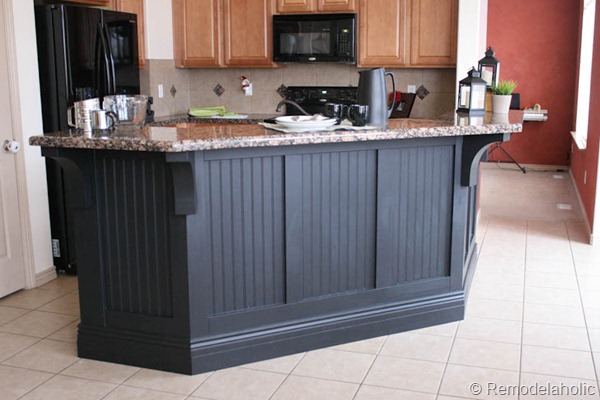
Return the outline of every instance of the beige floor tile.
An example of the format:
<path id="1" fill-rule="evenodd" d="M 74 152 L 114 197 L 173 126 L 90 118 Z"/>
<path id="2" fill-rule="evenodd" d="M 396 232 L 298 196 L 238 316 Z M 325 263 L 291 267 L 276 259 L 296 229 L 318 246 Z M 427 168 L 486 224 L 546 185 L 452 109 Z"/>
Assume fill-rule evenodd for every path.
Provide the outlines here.
<path id="1" fill-rule="evenodd" d="M 293 370 L 303 357 L 304 357 L 305 353 L 300 353 L 291 355 L 257 362 L 246 364 L 239 366 L 242 368 L 246 368 L 279 373 L 289 374 Z"/>
<path id="2" fill-rule="evenodd" d="M 454 343 L 449 360 L 450 363 L 455 364 L 481 367 L 486 368 L 512 370 L 519 371 L 520 346 L 515 344 L 484 341 L 479 340 L 460 338 L 457 337 Z"/>
<path id="3" fill-rule="evenodd" d="M 387 337 L 388 336 L 383 336 L 379 337 L 353 342 L 348 343 L 331 347 L 331 349 L 338 350 L 355 352 L 359 353 L 370 354 L 374 355 L 378 354 L 381 348 Z"/>
<path id="4" fill-rule="evenodd" d="M 76 378 L 57 375 L 41 385 L 20 399 L 25 400 L 92 400 L 98 400 L 103 398 L 116 387 L 116 385 Z"/>
<path id="5" fill-rule="evenodd" d="M 578 290 L 569 290 L 552 288 L 530 287 L 526 287 L 525 292 L 525 304 L 529 303 L 551 305 L 575 307 L 581 307 L 581 299 Z"/>
<path id="6" fill-rule="evenodd" d="M 517 344 L 521 343 L 521 322 L 514 321 L 500 320 L 485 318 L 468 317 L 461 322 L 457 333 L 457 337 L 483 340 L 498 342 L 513 343 Z"/>
<path id="7" fill-rule="evenodd" d="M 586 328 L 565 326 L 532 323 L 526 322 L 523 327 L 523 344 L 530 345 L 576 350 L 589 351 L 590 347 Z"/>
<path id="8" fill-rule="evenodd" d="M 493 282 L 483 282 L 472 285 L 469 294 L 469 298 L 476 298 L 506 301 L 522 301 L 523 297 L 524 287 L 513 285 L 506 286 L 494 284 Z"/>
<path id="9" fill-rule="evenodd" d="M 64 295 L 64 293 L 55 291 L 40 289 L 33 289 L 29 290 L 23 290 L 6 297 L 0 300 L 0 305 L 28 309 L 35 309 L 56 299 Z"/>
<path id="10" fill-rule="evenodd" d="M 581 298 L 581 303 L 582 301 L 584 307 L 599 307 L 600 305 L 600 291 L 581 290 L 580 292 Z"/>
<path id="11" fill-rule="evenodd" d="M 125 386 L 120 386 L 109 394 L 109 395 L 103 398 L 103 400 L 185 400 L 187 396 L 151 390 Z"/>
<path id="12" fill-rule="evenodd" d="M 215 372 L 204 382 L 200 386 L 193 394 L 195 396 L 218 400 L 243 400 L 250 399 L 257 400 L 270 399 L 288 375 L 269 372 L 238 368 L 229 368 L 231 369 L 220 370 Z"/>
<path id="13" fill-rule="evenodd" d="M 585 379 L 596 379 L 591 353 L 582 351 L 568 350 L 524 345 L 522 351 L 522 362 L 521 371 L 547 375 L 569 377 Z"/>
<path id="14" fill-rule="evenodd" d="M 526 321 L 523 325 L 523 344 L 537 346 L 552 347 L 560 349 L 590 351 L 590 344 L 588 338 L 587 330 L 584 328 L 569 326 L 538 324 Z"/>
<path id="15" fill-rule="evenodd" d="M 497 320 L 520 321 L 523 319 L 523 305 L 521 302 L 484 299 L 477 298 L 471 299 L 470 296 L 467 300 L 467 304 L 466 315 L 468 318 L 473 317 L 499 319 Z"/>
<path id="16" fill-rule="evenodd" d="M 440 395 L 456 396 L 462 398 L 487 399 L 517 399 L 517 396 L 501 396 L 496 395 L 494 390 L 501 385 L 518 385 L 519 381 L 519 373 L 515 371 L 498 370 L 485 368 L 473 367 L 449 364 L 446 369 L 440 389 Z M 478 395 L 478 390 L 481 390 Z"/>
<path id="17" fill-rule="evenodd" d="M 12 307 L 0 306 L 0 326 L 1 326 L 23 315 L 29 311 L 19 308 Z"/>
<path id="18" fill-rule="evenodd" d="M 572 291 L 578 291 L 578 285 L 577 280 L 574 274 L 567 274 L 548 272 L 530 271 L 529 268 L 526 275 L 525 286 L 528 287 L 562 289 Z"/>
<path id="19" fill-rule="evenodd" d="M 441 336 L 454 337 L 458 328 L 459 322 L 452 322 L 448 323 L 419 329 L 411 331 L 412 333 L 432 335 Z"/>
<path id="20" fill-rule="evenodd" d="M 71 376 L 104 382 L 108 383 L 121 384 L 133 375 L 140 370 L 140 368 L 99 361 L 84 359 L 81 359 L 60 373 L 63 375 Z"/>
<path id="21" fill-rule="evenodd" d="M 77 276 L 72 276 L 64 274 L 59 274 L 57 278 L 47 283 L 40 287 L 40 289 L 50 290 L 59 292 L 66 293 L 72 292 L 78 290 L 78 283 Z"/>
<path id="22" fill-rule="evenodd" d="M 445 363 L 381 356 L 380 354 L 375 361 L 364 382 L 367 385 L 393 388 L 428 393 L 437 393 L 445 366 Z"/>
<path id="23" fill-rule="evenodd" d="M 289 376 L 281 386 L 276 391 L 271 400 L 352 400 L 360 385 L 353 383 L 325 380 L 314 378 L 295 376 Z"/>
<path id="24" fill-rule="evenodd" d="M 593 306 L 584 306 L 586 323 L 588 328 L 600 329 L 600 304 Z"/>
<path id="25" fill-rule="evenodd" d="M 483 269 L 477 269 L 473 280 L 472 285 L 476 286 L 480 284 L 510 286 L 521 287 L 524 283 L 524 270 L 514 270 L 506 268 L 504 270 L 488 268 L 487 269 L 481 268 Z"/>
<path id="26" fill-rule="evenodd" d="M 414 392 L 375 386 L 362 385 L 359 390 L 354 400 L 431 400 L 435 400 L 436 394 Z"/>
<path id="27" fill-rule="evenodd" d="M 504 254 L 491 256 L 482 255 L 478 258 L 477 267 L 477 271 L 488 273 L 494 273 L 503 274 L 510 273 L 519 275 L 520 277 L 524 277 L 526 257 L 507 254 L 504 251 Z M 489 239 L 493 241 L 495 239 Z"/>
<path id="28" fill-rule="evenodd" d="M 535 374 L 527 373 L 522 373 L 521 376 L 520 386 L 524 388 L 520 392 L 522 400 L 539 399 L 598 399 L 598 383 L 594 380 L 586 380 Z M 556 395 L 548 394 L 543 391 L 549 391 Z"/>
<path id="29" fill-rule="evenodd" d="M 308 352 L 292 372 L 293 375 L 320 378 L 355 383 L 361 383 L 376 357 L 373 355 L 342 351 L 324 349 Z"/>
<path id="30" fill-rule="evenodd" d="M 48 336 L 47 339 L 50 339 L 70 342 L 75 343 L 77 340 L 78 325 L 80 321 L 76 319 L 76 321 L 55 332 L 54 334 Z"/>
<path id="31" fill-rule="evenodd" d="M 557 325 L 580 327 L 585 327 L 585 323 L 582 309 L 577 307 L 571 307 L 551 305 L 530 303 L 526 303 L 524 306 L 524 322 L 530 322 Z"/>
<path id="32" fill-rule="evenodd" d="M 71 315 L 79 317 L 80 313 L 79 300 L 79 293 L 76 291 L 67 294 L 42 306 L 38 310 L 42 311 L 46 311 L 56 313 Z"/>
<path id="33" fill-rule="evenodd" d="M 546 257 L 542 258 L 532 257 L 530 254 L 526 259 L 527 272 L 550 273 L 560 274 L 567 275 L 575 275 L 575 269 L 572 260 L 554 259 Z"/>
<path id="34" fill-rule="evenodd" d="M 421 360 L 443 362 L 447 362 L 454 338 L 450 337 L 407 333 L 390 335 L 381 350 L 380 354 L 386 356 L 401 357 Z"/>
<path id="35" fill-rule="evenodd" d="M 65 315 L 46 312 L 36 311 L 34 310 L 0 327 L 0 331 L 42 338 L 54 333 L 68 325 L 78 318 L 75 316 Z"/>
<path id="36" fill-rule="evenodd" d="M 124 385 L 159 391 L 167 392 L 176 394 L 189 395 L 212 374 L 207 373 L 190 376 L 179 374 L 147 369 L 141 369 L 125 382 Z"/>
<path id="37" fill-rule="evenodd" d="M 0 366 L 0 398 L 3 400 L 14 400 L 19 398 L 44 382 L 53 377 L 52 374 L 43 372 L 27 370 L 19 368 L 15 368 L 6 366 Z"/>
<path id="38" fill-rule="evenodd" d="M 75 344 L 71 343 L 44 339 L 38 342 L 3 362 L 3 364 L 18 367 L 47 372 L 57 373 L 61 371 L 74 363 L 78 360 L 76 348 Z"/>
<path id="39" fill-rule="evenodd" d="M 36 338 L 0 332 L 0 362 L 1 362 L 13 356 L 23 350 L 31 346 L 40 340 Z"/>
<path id="40" fill-rule="evenodd" d="M 591 344 L 591 348 L 593 352 L 600 352 L 600 329 L 588 329 L 590 344 Z"/>

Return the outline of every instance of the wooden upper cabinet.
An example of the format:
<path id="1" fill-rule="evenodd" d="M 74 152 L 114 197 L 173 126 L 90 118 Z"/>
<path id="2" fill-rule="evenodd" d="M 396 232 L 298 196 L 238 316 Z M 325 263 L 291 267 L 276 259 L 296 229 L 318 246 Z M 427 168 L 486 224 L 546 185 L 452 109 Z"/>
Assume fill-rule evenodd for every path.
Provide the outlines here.
<path id="1" fill-rule="evenodd" d="M 177 67 L 217 67 L 221 65 L 220 40 L 220 0 L 172 0 L 173 14 L 174 48 L 175 63 Z"/>
<path id="2" fill-rule="evenodd" d="M 145 27 L 144 0 L 111 0 L 114 4 L 113 9 L 124 12 L 135 14 L 137 15 L 138 44 L 138 49 L 139 67 L 142 68 L 146 65 L 146 52 Z"/>
<path id="3" fill-rule="evenodd" d="M 172 0 L 173 10 L 174 46 L 176 67 L 221 67 L 225 66 L 240 67 L 277 67 L 272 61 L 272 30 L 273 0 Z"/>
<path id="4" fill-rule="evenodd" d="M 367 0 L 359 2 L 359 66 L 374 66 L 401 67 L 406 65 L 408 60 L 406 55 L 407 49 L 407 38 L 408 30 L 407 26 L 408 14 L 407 0 Z"/>
<path id="5" fill-rule="evenodd" d="M 317 0 L 317 12 L 355 12 L 357 8 L 356 5 L 359 0 Z"/>
<path id="6" fill-rule="evenodd" d="M 356 6 L 358 0 L 277 0 L 277 13 L 283 14 L 323 12 L 355 12 L 357 7 Z"/>
<path id="7" fill-rule="evenodd" d="M 456 66 L 458 6 L 458 0 L 412 0 L 411 13 L 411 31 L 410 64 L 417 66 Z"/>
<path id="8" fill-rule="evenodd" d="M 225 57 L 224 64 L 228 66 L 272 66 L 272 21 L 273 9 L 271 0 L 255 0 L 251 1 L 241 0 L 224 0 L 223 14 L 224 40 L 224 53 Z"/>

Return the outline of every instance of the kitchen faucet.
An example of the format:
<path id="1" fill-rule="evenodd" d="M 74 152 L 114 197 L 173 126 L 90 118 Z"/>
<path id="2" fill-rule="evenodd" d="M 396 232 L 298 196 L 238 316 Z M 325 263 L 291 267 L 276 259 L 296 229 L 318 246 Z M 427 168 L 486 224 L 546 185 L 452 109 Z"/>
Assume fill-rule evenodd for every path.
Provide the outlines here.
<path id="1" fill-rule="evenodd" d="M 310 114 L 303 109 L 299 104 L 294 101 L 285 99 L 279 102 L 276 108 L 276 112 L 280 112 L 281 110 L 281 106 L 284 104 L 290 104 L 294 106 L 300 110 L 304 115 L 306 115 L 310 116 L 312 114 Z"/>

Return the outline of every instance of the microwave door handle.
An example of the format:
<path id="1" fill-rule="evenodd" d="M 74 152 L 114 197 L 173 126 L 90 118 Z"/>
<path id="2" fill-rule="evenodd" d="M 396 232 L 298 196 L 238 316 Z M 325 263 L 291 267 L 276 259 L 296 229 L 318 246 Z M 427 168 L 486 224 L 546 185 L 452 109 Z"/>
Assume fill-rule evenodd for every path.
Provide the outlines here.
<path id="1" fill-rule="evenodd" d="M 106 86 L 106 77 L 103 73 L 103 67 L 102 69 L 104 58 L 105 60 L 103 42 L 100 25 L 98 25 L 97 30 L 95 45 L 94 74 L 94 86 L 98 92 L 99 95 L 103 94 Z"/>

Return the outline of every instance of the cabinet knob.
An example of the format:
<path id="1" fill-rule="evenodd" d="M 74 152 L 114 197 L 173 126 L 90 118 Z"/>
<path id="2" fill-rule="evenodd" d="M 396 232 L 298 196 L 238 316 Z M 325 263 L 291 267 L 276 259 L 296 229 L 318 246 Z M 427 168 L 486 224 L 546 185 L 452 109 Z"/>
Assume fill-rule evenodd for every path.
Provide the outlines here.
<path id="1" fill-rule="evenodd" d="M 14 140 L 6 140 L 3 145 L 4 150 L 11 153 L 16 153 L 18 152 L 20 148 L 20 144 L 18 141 Z"/>

